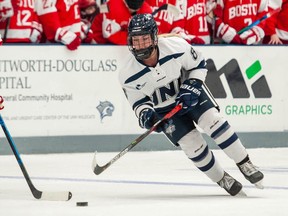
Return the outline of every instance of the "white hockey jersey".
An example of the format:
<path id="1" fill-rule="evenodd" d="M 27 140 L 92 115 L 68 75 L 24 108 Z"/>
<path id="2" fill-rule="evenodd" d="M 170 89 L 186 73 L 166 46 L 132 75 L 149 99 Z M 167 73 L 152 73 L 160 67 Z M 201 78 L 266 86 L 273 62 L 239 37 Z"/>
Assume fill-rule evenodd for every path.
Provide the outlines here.
<path id="1" fill-rule="evenodd" d="M 136 60 L 131 52 L 124 63 L 125 68 L 121 69 L 119 76 L 120 83 L 125 93 L 127 98 L 137 117 L 142 110 L 148 107 L 153 108 L 158 111 L 165 111 L 167 108 L 175 105 L 175 99 L 179 91 L 180 84 L 187 78 L 195 78 L 204 81 L 207 73 L 206 63 L 201 53 L 195 49 L 183 39 L 178 37 L 172 37 L 162 38 L 162 37 L 158 39 L 158 64 L 154 67 L 148 67 L 141 62 Z"/>

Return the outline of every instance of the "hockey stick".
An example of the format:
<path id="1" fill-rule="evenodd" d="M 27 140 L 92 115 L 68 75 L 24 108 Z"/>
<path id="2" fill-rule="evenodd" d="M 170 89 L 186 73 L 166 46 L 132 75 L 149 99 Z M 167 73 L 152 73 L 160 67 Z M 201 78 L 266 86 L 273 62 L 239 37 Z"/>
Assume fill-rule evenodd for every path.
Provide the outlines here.
<path id="1" fill-rule="evenodd" d="M 72 195 L 72 193 L 63 191 L 64 192 L 46 192 L 40 191 L 36 189 L 32 182 L 24 165 L 19 153 L 13 140 L 9 132 L 1 115 L 0 113 L 0 123 L 3 130 L 7 139 L 20 167 L 22 172 L 29 187 L 34 197 L 34 198 L 43 200 L 56 201 L 67 201 L 71 199 Z"/>
<path id="2" fill-rule="evenodd" d="M 156 15 L 159 12 L 163 10 L 167 10 L 168 14 L 169 12 L 176 17 L 177 17 L 181 14 L 180 13 L 179 9 L 175 6 L 171 4 L 167 3 L 169 4 L 164 4 L 162 5 L 154 11 L 152 12 L 152 16 Z"/>
<path id="3" fill-rule="evenodd" d="M 125 148 L 121 151 L 112 159 L 109 162 L 102 166 L 99 166 L 97 163 L 96 158 L 97 150 L 95 153 L 93 160 L 92 168 L 94 173 L 97 175 L 101 174 L 101 173 L 109 167 L 120 158 L 129 151 L 133 148 L 139 143 L 156 129 L 163 121 L 168 119 L 172 117 L 174 115 L 180 110 L 182 109 L 182 104 L 180 104 L 176 106 L 168 113 L 161 119 L 155 123 L 152 127 L 133 141 Z"/>
<path id="4" fill-rule="evenodd" d="M 6 44 L 7 35 L 9 30 L 10 22 L 10 17 L 8 17 L 6 21 L 5 29 L 4 34 L 2 39 L 4 44 L 5 42 Z"/>
<path id="5" fill-rule="evenodd" d="M 245 27 L 236 33 L 239 35 L 248 30 L 259 24 L 261 22 L 269 18 L 280 11 L 281 9 L 279 8 L 277 9 L 276 9 L 267 13 L 259 19 L 253 22 L 249 25 L 246 27 Z"/>

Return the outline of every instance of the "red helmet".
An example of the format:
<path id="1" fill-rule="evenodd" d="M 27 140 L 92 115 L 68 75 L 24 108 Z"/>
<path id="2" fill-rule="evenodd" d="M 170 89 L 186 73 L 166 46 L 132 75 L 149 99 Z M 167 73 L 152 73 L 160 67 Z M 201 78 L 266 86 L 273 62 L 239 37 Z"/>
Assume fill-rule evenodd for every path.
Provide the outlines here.
<path id="1" fill-rule="evenodd" d="M 88 20 L 86 21 L 92 22 L 93 18 L 94 20 L 95 15 L 99 13 L 100 11 L 100 10 L 96 2 L 96 0 L 79 0 L 78 2 L 80 10 L 80 13 L 81 19 Z"/>
<path id="2" fill-rule="evenodd" d="M 96 5 L 96 0 L 80 0 L 78 1 L 79 7 L 80 9 L 84 9 L 90 6 Z"/>

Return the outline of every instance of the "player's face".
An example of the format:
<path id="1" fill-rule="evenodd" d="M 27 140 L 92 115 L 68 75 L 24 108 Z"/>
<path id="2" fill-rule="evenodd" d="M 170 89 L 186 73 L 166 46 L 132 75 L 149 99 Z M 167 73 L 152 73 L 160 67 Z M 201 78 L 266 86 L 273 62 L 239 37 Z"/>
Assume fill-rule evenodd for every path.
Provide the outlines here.
<path id="1" fill-rule="evenodd" d="M 97 10 L 96 5 L 91 5 L 84 9 L 81 9 L 81 18 L 84 19 L 88 18 L 88 17 L 93 15 L 96 11 Z"/>
<path id="2" fill-rule="evenodd" d="M 133 36 L 132 39 L 133 48 L 137 50 L 143 49 L 147 48 L 152 45 L 152 40 L 150 34 L 146 34 L 148 35 Z"/>

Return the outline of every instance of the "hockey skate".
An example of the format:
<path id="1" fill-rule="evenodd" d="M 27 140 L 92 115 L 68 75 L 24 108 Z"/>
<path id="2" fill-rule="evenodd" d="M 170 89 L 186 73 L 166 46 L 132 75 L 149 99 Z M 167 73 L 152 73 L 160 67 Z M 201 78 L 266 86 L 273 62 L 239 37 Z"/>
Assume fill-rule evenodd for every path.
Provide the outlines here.
<path id="1" fill-rule="evenodd" d="M 248 156 L 243 160 L 243 161 L 237 164 L 238 167 L 247 180 L 249 181 L 257 187 L 257 188 L 261 189 L 265 188 L 264 187 L 262 183 L 264 176 L 262 172 L 258 170 L 256 166 L 253 165 Z"/>
<path id="2" fill-rule="evenodd" d="M 231 196 L 246 196 L 242 189 L 242 184 L 235 179 L 227 173 L 225 171 L 224 174 L 223 178 L 219 181 L 217 183 L 220 187 L 224 188 Z"/>

